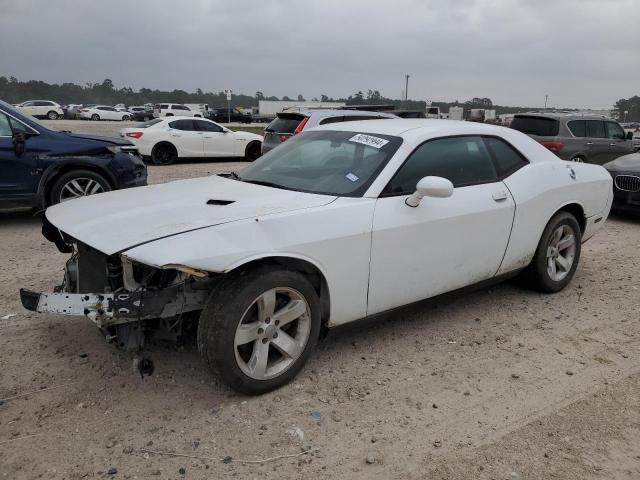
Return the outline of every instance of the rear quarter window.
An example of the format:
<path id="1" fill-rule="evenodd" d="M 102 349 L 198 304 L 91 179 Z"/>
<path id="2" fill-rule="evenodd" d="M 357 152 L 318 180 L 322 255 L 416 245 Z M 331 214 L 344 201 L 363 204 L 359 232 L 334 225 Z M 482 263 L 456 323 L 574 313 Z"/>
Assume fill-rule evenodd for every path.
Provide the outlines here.
<path id="1" fill-rule="evenodd" d="M 555 119 L 551 118 L 528 116 L 515 116 L 510 126 L 510 127 L 523 133 L 531 135 L 544 136 L 550 137 L 557 136 L 559 131 L 559 121 Z"/>

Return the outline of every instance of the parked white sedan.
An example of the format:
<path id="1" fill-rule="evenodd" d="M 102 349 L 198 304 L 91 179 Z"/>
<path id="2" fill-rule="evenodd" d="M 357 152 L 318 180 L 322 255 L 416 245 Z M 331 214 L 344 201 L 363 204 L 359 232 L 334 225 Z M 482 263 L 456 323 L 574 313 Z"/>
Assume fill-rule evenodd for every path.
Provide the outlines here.
<path id="1" fill-rule="evenodd" d="M 190 117 L 174 117 L 157 118 L 130 128 L 125 128 L 120 131 L 120 136 L 129 140 L 136 145 L 140 154 L 151 159 L 157 165 L 170 165 L 180 158 L 197 157 L 244 157 L 251 162 L 260 156 L 263 137 L 249 132 L 233 131 L 210 120 Z"/>
<path id="2" fill-rule="evenodd" d="M 99 105 L 91 107 L 83 108 L 80 111 L 80 119 L 88 119 L 96 121 L 101 120 L 107 120 L 124 121 L 131 120 L 132 116 L 130 112 L 123 110 L 123 111 L 111 106 Z"/>
<path id="3" fill-rule="evenodd" d="M 484 285 L 522 272 L 534 288 L 553 293 L 567 286 L 577 269 L 582 244 L 604 225 L 612 202 L 612 179 L 601 166 L 564 162 L 538 143 L 518 131 L 477 123 L 434 120 L 372 120 L 364 122 L 335 123 L 300 133 L 237 174 L 219 175 L 90 196 L 48 208 L 43 232 L 64 251 L 73 251 L 62 286 L 54 294 L 21 290 L 23 306 L 36 311 L 88 316 L 108 337 L 124 347 L 140 348 L 148 331 L 163 327 L 178 335 L 190 312 L 199 313 L 198 348 L 211 370 L 229 386 L 245 393 L 263 393 L 293 379 L 313 350 L 321 330 L 469 286 Z"/>

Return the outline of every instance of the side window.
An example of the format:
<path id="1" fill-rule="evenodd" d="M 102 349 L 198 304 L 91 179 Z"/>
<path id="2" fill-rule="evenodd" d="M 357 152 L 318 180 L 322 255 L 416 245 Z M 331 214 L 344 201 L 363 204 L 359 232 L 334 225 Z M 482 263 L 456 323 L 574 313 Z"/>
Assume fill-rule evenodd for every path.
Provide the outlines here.
<path id="1" fill-rule="evenodd" d="M 610 139 L 622 140 L 626 139 L 625 133 L 618 123 L 610 121 L 605 122 L 607 137 Z"/>
<path id="2" fill-rule="evenodd" d="M 587 137 L 594 138 L 606 138 L 604 124 L 604 122 L 599 120 L 586 120 L 587 130 Z"/>
<path id="3" fill-rule="evenodd" d="M 8 117 L 4 114 L 0 112 L 0 136 L 5 137 L 10 136 L 8 137 L 12 136 L 12 131 L 11 126 L 10 126 Z"/>
<path id="4" fill-rule="evenodd" d="M 182 105 L 172 105 L 172 109 L 177 110 L 188 110 L 188 108 Z"/>
<path id="5" fill-rule="evenodd" d="M 169 123 L 169 127 L 177 130 L 188 131 L 195 131 L 196 129 L 194 125 L 192 120 L 177 120 Z"/>
<path id="6" fill-rule="evenodd" d="M 170 107 L 166 104 L 161 104 L 160 107 L 160 109 L 167 109 Z"/>
<path id="7" fill-rule="evenodd" d="M 24 102 L 26 103 L 22 104 L 22 107 L 30 107 L 34 106 L 34 102 L 30 101 L 28 102 Z"/>
<path id="8" fill-rule="evenodd" d="M 195 120 L 194 122 L 197 128 L 197 130 L 201 131 L 214 132 L 221 132 L 223 131 L 222 127 L 219 126 L 211 122 L 204 121 L 200 120 Z"/>
<path id="9" fill-rule="evenodd" d="M 13 118 L 9 118 L 10 125 L 13 132 L 21 132 L 25 133 L 29 132 L 28 128 L 22 123 L 18 121 Z"/>
<path id="10" fill-rule="evenodd" d="M 497 181 L 498 177 L 490 155 L 481 137 L 473 136 L 443 138 L 426 142 L 415 150 L 395 174 L 383 192 L 383 196 L 413 193 L 419 180 L 426 176 L 437 176 L 449 179 L 455 187 L 460 187 Z"/>
<path id="11" fill-rule="evenodd" d="M 567 126 L 571 133 L 576 137 L 587 137 L 586 124 L 585 120 L 575 120 L 567 122 Z"/>
<path id="12" fill-rule="evenodd" d="M 503 178 L 513 173 L 524 166 L 528 165 L 528 161 L 516 150 L 504 140 L 494 137 L 484 137 L 484 141 L 493 158 L 498 177 Z"/>

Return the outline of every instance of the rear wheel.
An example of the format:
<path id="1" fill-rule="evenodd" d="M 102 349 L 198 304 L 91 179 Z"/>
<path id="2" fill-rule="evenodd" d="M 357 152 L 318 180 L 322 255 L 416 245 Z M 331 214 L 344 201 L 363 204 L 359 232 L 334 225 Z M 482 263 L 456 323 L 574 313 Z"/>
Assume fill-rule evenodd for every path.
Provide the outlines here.
<path id="1" fill-rule="evenodd" d="M 130 116 L 126 115 L 125 115 L 122 117 L 122 121 L 129 121 L 131 119 Z"/>
<path id="2" fill-rule="evenodd" d="M 271 267 L 261 268 L 231 274 L 211 295 L 201 315 L 198 330 L 198 348 L 212 372 L 225 384 L 241 393 L 258 394 L 275 389 L 289 382 L 301 369 L 314 349 L 320 332 L 320 309 L 318 297 L 314 288 L 306 278 L 298 272 Z"/>
<path id="3" fill-rule="evenodd" d="M 91 120 L 97 121 L 100 120 L 100 116 L 98 114 L 94 114 L 91 116 Z"/>
<path id="4" fill-rule="evenodd" d="M 151 158 L 154 164 L 159 165 L 169 165 L 175 163 L 178 157 L 177 150 L 173 145 L 167 144 L 162 144 L 155 146 L 152 152 Z"/>
<path id="5" fill-rule="evenodd" d="M 51 205 L 81 197 L 104 192 L 112 190 L 107 180 L 101 175 L 89 170 L 74 170 L 64 174 L 56 180 L 51 188 L 50 201 Z"/>
<path id="6" fill-rule="evenodd" d="M 254 142 L 249 144 L 246 148 L 245 155 L 245 159 L 252 162 L 253 161 L 260 157 L 261 153 L 261 146 L 260 142 Z"/>
<path id="7" fill-rule="evenodd" d="M 50 120 L 54 120 L 58 119 L 59 116 L 57 112 L 53 111 L 49 111 L 47 114 L 47 118 Z"/>
<path id="8" fill-rule="evenodd" d="M 576 218 L 568 212 L 559 212 L 548 223 L 541 238 L 534 257 L 525 274 L 532 287 L 543 292 L 552 293 L 562 290 L 572 279 L 578 264 L 581 251 L 581 230 Z"/>
<path id="9" fill-rule="evenodd" d="M 580 163 L 584 163 L 585 161 L 584 157 L 582 156 L 577 156 L 575 157 L 574 157 L 570 160 L 572 161 Z"/>

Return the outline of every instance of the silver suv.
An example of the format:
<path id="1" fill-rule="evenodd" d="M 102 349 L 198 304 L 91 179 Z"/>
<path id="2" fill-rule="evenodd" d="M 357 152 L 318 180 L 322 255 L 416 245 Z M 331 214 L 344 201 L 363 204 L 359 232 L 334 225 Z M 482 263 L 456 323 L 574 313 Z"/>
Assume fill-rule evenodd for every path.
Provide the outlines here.
<path id="1" fill-rule="evenodd" d="M 631 132 L 627 134 L 616 121 L 598 116 L 589 116 L 565 114 L 527 114 L 515 114 L 510 127 L 529 135 L 553 152 L 562 159 L 597 164 L 601 165 L 634 151 Z"/>
<path id="2" fill-rule="evenodd" d="M 291 137 L 306 129 L 325 124 L 352 121 L 389 118 L 399 118 L 392 114 L 381 112 L 350 110 L 338 110 L 334 109 L 320 110 L 304 110 L 300 110 L 283 112 L 277 114 L 276 118 L 266 127 L 262 144 L 262 153 L 263 155 Z"/>

